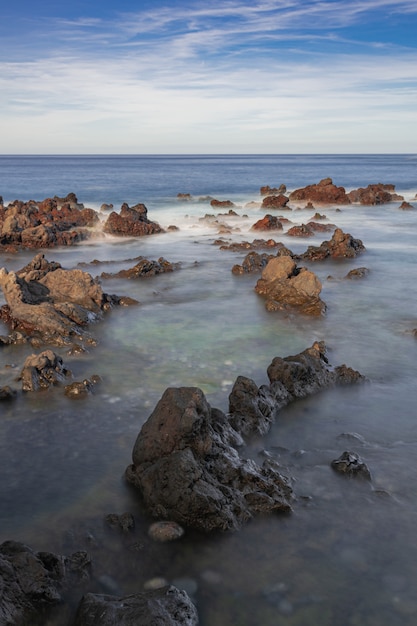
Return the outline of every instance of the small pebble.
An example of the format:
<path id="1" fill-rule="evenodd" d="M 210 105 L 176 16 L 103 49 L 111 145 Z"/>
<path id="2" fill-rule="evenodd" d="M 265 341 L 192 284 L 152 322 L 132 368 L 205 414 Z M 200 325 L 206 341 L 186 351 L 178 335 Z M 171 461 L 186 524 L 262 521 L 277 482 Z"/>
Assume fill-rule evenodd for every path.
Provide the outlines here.
<path id="1" fill-rule="evenodd" d="M 149 528 L 148 533 L 151 538 L 156 541 L 162 542 L 166 542 L 176 540 L 182 537 L 184 533 L 184 529 L 180 525 L 173 521 L 160 521 L 152 524 Z"/>
<path id="2" fill-rule="evenodd" d="M 169 584 L 167 580 L 165 578 L 161 577 L 155 577 L 145 582 L 144 587 L 144 589 L 148 591 L 162 588 L 168 585 Z"/>

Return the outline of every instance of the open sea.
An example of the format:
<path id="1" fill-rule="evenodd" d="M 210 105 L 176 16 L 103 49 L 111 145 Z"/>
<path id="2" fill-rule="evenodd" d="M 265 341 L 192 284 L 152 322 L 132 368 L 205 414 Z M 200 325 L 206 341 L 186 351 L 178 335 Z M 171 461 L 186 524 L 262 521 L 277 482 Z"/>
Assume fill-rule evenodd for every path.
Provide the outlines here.
<path id="1" fill-rule="evenodd" d="M 81 267 L 94 276 L 134 266 L 136 256 L 182 263 L 180 270 L 149 279 L 102 279 L 103 291 L 137 298 L 139 307 L 115 308 L 90 329 L 98 343 L 86 353 L 71 357 L 57 349 L 76 381 L 97 374 L 103 379 L 95 394 L 80 400 L 67 399 L 61 387 L 24 395 L 21 391 L 14 402 L 0 403 L 0 542 L 13 538 L 35 549 L 67 554 L 86 548 L 94 561 L 89 591 L 126 595 L 139 591 L 156 576 L 187 590 L 197 605 L 201 626 L 415 626 L 417 619 L 417 339 L 413 332 L 417 327 L 417 155 L 387 155 L 36 156 L 0 156 L 0 192 L 6 205 L 14 200 L 36 200 L 75 193 L 81 204 L 99 210 L 102 203 L 146 204 L 149 219 L 180 230 L 135 239 L 106 236 L 98 228 L 92 240 L 73 247 L 44 250 L 45 256 L 67 268 Z M 150 521 L 135 492 L 123 481 L 136 436 L 167 386 L 198 386 L 204 391 L 210 404 L 227 413 L 230 388 L 239 374 L 253 378 L 258 385 L 268 382 L 266 369 L 274 357 L 299 353 L 317 340 L 326 341 L 330 364 L 354 367 L 370 380 L 367 384 L 327 390 L 284 408 L 267 436 L 254 439 L 240 454 L 261 463 L 266 452 L 280 462 L 283 473 L 294 478 L 295 506 L 291 515 L 272 514 L 255 518 L 237 532 L 208 535 L 187 531 L 181 540 L 166 544 L 152 543 L 147 534 Z M 269 211 L 260 209 L 260 186 L 286 184 L 288 192 L 328 177 L 348 191 L 374 183 L 392 183 L 415 210 L 399 210 L 400 202 L 377 206 L 316 207 L 333 223 L 364 243 L 367 251 L 356 259 L 316 262 L 309 265 L 322 282 L 327 314 L 319 319 L 266 311 L 264 300 L 253 291 L 259 275 L 234 276 L 230 269 L 246 255 L 215 246 L 221 222 L 230 225 L 231 233 L 222 236 L 228 243 L 273 237 L 297 253 L 332 236 L 322 232 L 306 240 L 281 233 L 252 233 L 249 228 Z M 25 345 L 0 347 L 0 386 L 14 384 L 24 361 L 34 350 Z M 343 478 L 329 466 L 345 449 L 358 453 L 371 470 L 372 482 Z M 71 626 L 80 592 L 68 596 L 66 604 L 38 622 L 43 626 Z M 128 538 L 106 528 L 105 515 L 127 511 L 135 516 L 136 528 Z M 238 215 L 203 221 L 205 214 L 216 214 L 205 197 L 234 201 Z M 36 252 L 0 253 L 0 268 L 21 269 Z M 281 212 L 295 224 L 306 223 L 315 213 L 306 209 Z M 365 266 L 370 273 L 361 280 L 345 280 L 347 272 Z M 177 193 L 191 193 L 190 201 L 178 201 Z"/>

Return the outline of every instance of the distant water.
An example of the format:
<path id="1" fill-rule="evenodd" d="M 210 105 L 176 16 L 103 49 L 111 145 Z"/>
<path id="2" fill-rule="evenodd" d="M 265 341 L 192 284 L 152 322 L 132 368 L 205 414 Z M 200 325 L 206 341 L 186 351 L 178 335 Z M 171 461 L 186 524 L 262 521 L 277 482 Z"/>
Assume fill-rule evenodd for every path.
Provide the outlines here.
<path id="1" fill-rule="evenodd" d="M 45 256 L 69 268 L 101 260 L 84 268 L 94 275 L 129 267 L 137 256 L 181 262 L 181 271 L 137 281 L 102 280 L 105 292 L 130 295 L 141 302 L 141 306 L 113 311 L 91 329 L 99 344 L 86 354 L 74 358 L 60 352 L 77 380 L 99 373 L 104 382 L 95 395 L 79 402 L 67 399 L 60 388 L 19 397 L 13 404 L 0 404 L 0 540 L 23 540 L 35 548 L 66 552 L 87 548 L 94 559 L 92 590 L 106 592 L 133 593 L 155 575 L 180 584 L 184 577 L 198 583 L 195 599 L 203 626 L 255 626 L 416 625 L 417 547 L 414 540 L 417 517 L 417 384 L 417 341 L 411 331 L 417 327 L 417 297 L 414 284 L 417 253 L 417 155 L 225 155 L 214 156 L 0 156 L 0 192 L 6 205 L 14 199 L 39 199 L 74 192 L 83 205 L 98 209 L 102 203 L 145 203 L 150 218 L 165 227 L 176 224 L 180 230 L 140 239 L 118 239 L 98 233 L 87 243 L 73 248 L 45 250 Z M 241 452 L 261 463 L 265 450 L 281 463 L 283 472 L 296 477 L 294 513 L 288 517 L 270 516 L 253 520 L 238 533 L 207 537 L 189 533 L 175 545 L 152 545 L 146 534 L 149 521 L 134 492 L 122 480 L 137 433 L 167 386 L 201 386 L 211 404 L 227 412 L 230 389 L 238 374 L 252 377 L 259 385 L 267 382 L 266 369 L 274 356 L 288 356 L 309 347 L 317 338 L 327 341 L 330 363 L 353 366 L 370 379 L 366 385 L 326 391 L 285 408 L 270 433 Z M 329 221 L 363 241 L 367 251 L 355 260 L 311 264 L 323 284 L 322 298 L 329 306 L 325 317 L 316 319 L 268 313 L 254 289 L 258 275 L 234 277 L 231 267 L 243 261 L 244 253 L 221 250 L 214 244 L 221 221 L 233 229 L 223 237 L 230 241 L 253 240 L 250 226 L 266 213 L 257 206 L 260 185 L 302 187 L 328 177 L 348 190 L 377 182 L 391 183 L 416 209 L 399 211 L 399 202 L 373 207 L 352 206 L 319 208 Z M 346 448 L 357 452 L 369 464 L 372 484 L 340 479 L 329 466 Z M 0 348 L 0 386 L 13 383 L 30 347 Z M 106 513 L 133 511 L 138 526 L 131 541 L 106 532 L 102 521 Z M 204 196 L 236 202 L 238 217 L 218 217 L 217 224 L 201 218 L 214 212 Z M 299 240 L 280 233 L 272 235 L 297 253 L 330 237 L 332 233 Z M 33 251 L 0 255 L 0 266 L 17 270 L 33 257 Z M 351 268 L 367 266 L 370 275 L 354 282 L 344 278 Z M 284 213 L 296 225 L 313 217 L 307 209 Z M 180 202 L 177 193 L 190 193 L 193 200 Z"/>

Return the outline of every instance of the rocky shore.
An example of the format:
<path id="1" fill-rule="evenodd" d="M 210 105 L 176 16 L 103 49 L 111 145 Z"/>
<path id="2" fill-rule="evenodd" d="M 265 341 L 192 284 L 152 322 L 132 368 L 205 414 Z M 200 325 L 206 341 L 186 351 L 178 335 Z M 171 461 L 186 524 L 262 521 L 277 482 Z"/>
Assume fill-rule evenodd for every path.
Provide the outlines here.
<path id="1" fill-rule="evenodd" d="M 198 386 L 167 387 L 138 434 L 124 477 L 156 524 L 149 533 L 154 542 L 178 541 L 189 530 L 204 533 L 236 531 L 257 515 L 276 514 L 290 516 L 300 498 L 290 472 L 271 457 L 259 464 L 244 453 L 253 437 L 263 437 L 280 417 L 281 410 L 290 403 L 333 387 L 366 382 L 365 375 L 343 364 L 331 366 L 324 341 L 317 341 L 294 356 L 276 356 L 266 369 L 267 382 L 259 386 L 243 373 L 233 382 L 227 407 L 223 410 L 213 407 Z M 44 249 L 73 245 L 97 236 L 138 237 L 163 234 L 166 230 L 148 218 L 145 204 L 122 205 L 118 213 L 106 205 L 106 217 L 80 203 L 73 192 L 64 197 L 25 202 L 17 200 L 7 206 L 0 204 L 0 253 L 17 254 L 20 249 L 35 250 L 34 258 L 17 272 L 0 267 L 0 285 L 5 303 L 0 308 L 0 319 L 8 329 L 8 334 L 0 336 L 0 347 L 28 345 L 33 352 L 21 364 L 13 385 L 0 385 L 0 405 L 55 386 L 72 399 L 87 396 L 100 387 L 100 376 L 94 372 L 81 380 L 74 380 L 65 358 L 95 348 L 94 324 L 105 321 L 109 311 L 140 304 L 130 296 L 105 293 L 102 286 L 104 281 L 142 279 L 180 270 L 182 265 L 159 256 L 155 261 L 141 256 L 131 260 L 134 265 L 118 272 L 102 272 L 100 279 L 79 268 L 65 268 L 61 263 L 45 258 Z M 66 602 L 68 589 L 78 597 L 77 610 L 71 626 L 154 624 L 190 626 L 198 624 L 198 611 L 191 594 L 167 583 L 126 596 L 115 593 L 93 593 L 88 587 L 94 562 L 88 552 L 80 549 L 68 556 L 39 551 L 20 542 L 7 541 L 0 545 L 0 624 L 11 626 L 46 624 L 51 610 Z M 251 230 L 284 233 L 300 239 L 331 232 L 328 239 L 297 254 L 275 239 L 229 242 L 223 239 L 214 242 L 221 249 L 245 254 L 242 262 L 231 267 L 234 275 L 258 274 L 252 290 L 265 301 L 266 311 L 277 314 L 319 317 L 327 313 L 327 304 L 321 299 L 322 283 L 310 266 L 330 259 L 351 260 L 366 252 L 364 242 L 325 220 L 317 211 L 308 222 L 295 225 L 287 218 L 268 213 L 253 224 Z M 315 206 L 377 205 L 405 200 L 396 194 L 394 186 L 380 183 L 348 192 L 328 178 L 288 193 L 285 185 L 260 187 L 260 211 L 315 211 Z M 345 450 L 339 459 L 328 459 L 332 469 L 342 474 L 372 481 L 370 469 L 354 451 Z M 229 209 L 228 213 L 204 218 L 222 233 L 232 232 L 222 219 L 233 220 L 240 208 L 227 200 L 202 199 L 214 208 Z M 132 514 L 107 516 L 107 523 L 126 534 L 135 528 Z M 365 278 L 369 270 L 364 267 L 352 269 L 347 278 Z M 188 202 L 193 198 L 188 194 L 178 194 L 178 200 Z"/>

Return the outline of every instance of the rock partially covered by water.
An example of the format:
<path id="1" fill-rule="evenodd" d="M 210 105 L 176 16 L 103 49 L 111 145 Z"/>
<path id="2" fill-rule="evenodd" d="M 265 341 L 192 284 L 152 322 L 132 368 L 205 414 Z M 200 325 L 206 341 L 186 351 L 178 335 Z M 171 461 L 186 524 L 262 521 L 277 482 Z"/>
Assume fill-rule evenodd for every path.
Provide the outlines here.
<path id="1" fill-rule="evenodd" d="M 40 202 L 31 201 L 23 202 L 17 200 L 5 207 L 0 207 L 0 245 L 15 246 L 30 248 L 43 248 L 61 245 L 70 245 L 90 237 L 90 232 L 85 228 L 95 226 L 99 221 L 98 213 L 92 209 L 85 208 L 77 199 L 74 193 L 70 193 L 64 198 L 48 198 Z"/>
<path id="2" fill-rule="evenodd" d="M 262 209 L 283 209 L 288 208 L 287 205 L 290 199 L 286 195 L 282 194 L 276 195 L 268 195 L 263 199 L 262 204 Z"/>
<path id="3" fill-rule="evenodd" d="M 334 232 L 334 233 L 330 241 L 324 241 L 318 246 L 309 246 L 305 252 L 298 257 L 307 260 L 323 260 L 329 257 L 334 258 L 354 258 L 359 254 L 365 251 L 365 247 L 360 239 L 355 239 L 349 234 L 344 232 L 338 227 Z"/>
<path id="4" fill-rule="evenodd" d="M 353 477 L 357 476 L 371 481 L 371 475 L 368 467 L 366 464 L 355 452 L 345 451 L 339 458 L 332 461 L 331 466 L 334 470 L 349 477 Z"/>
<path id="5" fill-rule="evenodd" d="M 331 178 L 326 178 L 321 180 L 318 184 L 313 184 L 294 191 L 290 194 L 289 199 L 291 202 L 298 201 L 308 201 L 317 204 L 339 204 L 343 205 L 350 204 L 351 200 L 346 192 L 344 187 L 338 187 L 334 185 Z"/>
<path id="6" fill-rule="evenodd" d="M 104 311 L 114 304 L 118 303 L 118 298 L 104 293 L 97 279 L 93 279 L 91 275 L 79 269 L 64 270 L 59 263 L 47 261 L 40 252 L 28 265 L 18 272 L 9 272 L 4 268 L 0 269 L 0 282 L 7 304 L 0 308 L 0 319 L 12 327 L 32 337 L 38 337 L 46 343 L 62 344 L 66 337 L 81 335 L 88 324 L 101 318 Z"/>
<path id="7" fill-rule="evenodd" d="M 74 626 L 158 626 L 196 626 L 198 622 L 197 610 L 186 592 L 170 585 L 158 589 L 141 592 L 124 597 L 88 593 L 83 597 L 78 610 Z"/>
<path id="8" fill-rule="evenodd" d="M 127 479 L 140 489 L 146 505 L 153 516 L 165 520 L 173 520 L 186 527 L 192 527 L 205 531 L 235 529 L 258 512 L 266 512 L 274 510 L 289 512 L 292 490 L 287 479 L 282 476 L 273 462 L 266 459 L 261 467 L 251 460 L 242 460 L 235 448 L 243 443 L 241 436 L 230 424 L 226 416 L 219 410 L 211 407 L 201 390 L 197 388 L 169 388 L 165 392 L 138 435 L 132 454 L 133 464 L 128 467 L 126 473 Z"/>
<path id="9" fill-rule="evenodd" d="M 24 364 L 19 378 L 22 382 L 22 391 L 36 391 L 47 388 L 64 382 L 67 377 L 71 376 L 71 372 L 65 368 L 62 358 L 51 350 L 47 350 L 37 354 L 33 354 L 27 357 Z"/>
<path id="10" fill-rule="evenodd" d="M 62 602 L 62 591 L 78 584 L 89 577 L 90 560 L 85 552 L 77 552 L 70 557 L 60 556 L 47 552 L 35 552 L 29 547 L 21 543 L 13 541 L 7 541 L 0 545 L 0 625 L 24 625 L 34 623 L 39 614 L 46 609 Z"/>
<path id="11" fill-rule="evenodd" d="M 284 255 L 270 260 L 262 272 L 262 276 L 258 281 L 255 287 L 255 291 L 266 298 L 266 306 L 269 311 L 284 310 L 296 310 L 301 313 L 311 315 L 322 315 L 326 309 L 326 305 L 320 298 L 322 286 L 320 281 L 314 273 L 304 268 L 298 268 L 294 260 L 289 256 Z"/>
<path id="12" fill-rule="evenodd" d="M 359 203 L 363 205 L 378 205 L 388 203 L 394 201 L 401 201 L 405 199 L 401 196 L 395 193 L 395 186 L 391 184 L 386 184 L 378 183 L 376 184 L 370 184 L 365 188 L 360 188 L 349 192 L 348 197 L 352 203 Z"/>
<path id="13" fill-rule="evenodd" d="M 278 230 L 283 230 L 282 223 L 278 217 L 267 214 L 261 219 L 256 222 L 251 228 L 251 230 L 261 231 Z"/>
<path id="14" fill-rule="evenodd" d="M 125 203 L 121 206 L 120 213 L 113 211 L 108 217 L 102 230 L 106 233 L 122 236 L 141 236 L 164 232 L 158 223 L 149 220 L 147 216 L 147 209 L 145 205 L 140 203 L 132 207 Z"/>
<path id="15" fill-rule="evenodd" d="M 249 435 L 253 433 L 265 434 L 281 409 L 290 402 L 316 393 L 324 389 L 338 385 L 352 384 L 365 381 L 365 377 L 358 372 L 344 365 L 333 367 L 329 364 L 326 354 L 326 347 L 324 342 L 315 342 L 311 347 L 294 356 L 280 357 L 275 357 L 267 369 L 270 385 L 257 386 L 253 380 L 241 376 L 237 378 L 229 398 L 229 410 L 231 425 L 243 435 Z"/>
<path id="16" fill-rule="evenodd" d="M 142 258 L 132 267 L 128 269 L 123 269 L 116 273 L 108 273 L 104 272 L 101 274 L 101 278 L 110 278 L 117 277 L 131 279 L 149 277 L 168 272 L 172 272 L 180 268 L 180 263 L 172 263 L 162 257 L 161 257 L 156 261 Z"/>

